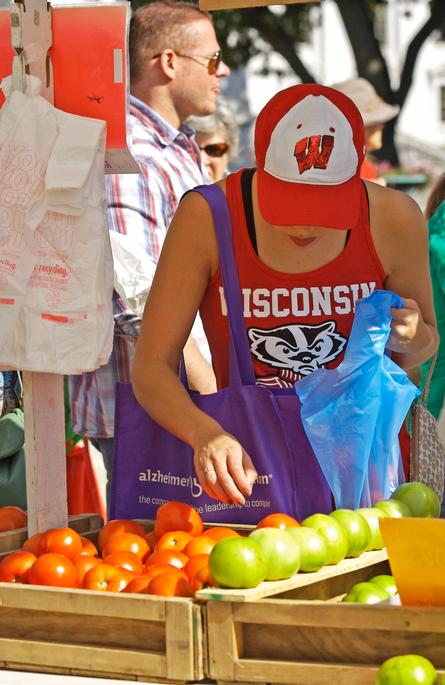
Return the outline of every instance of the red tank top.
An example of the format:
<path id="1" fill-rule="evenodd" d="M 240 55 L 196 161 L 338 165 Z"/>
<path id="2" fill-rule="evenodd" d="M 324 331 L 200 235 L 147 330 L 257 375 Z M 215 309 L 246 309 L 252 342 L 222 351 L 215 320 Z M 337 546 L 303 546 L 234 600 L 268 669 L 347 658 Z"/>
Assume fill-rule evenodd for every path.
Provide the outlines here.
<path id="1" fill-rule="evenodd" d="M 247 226 L 241 186 L 241 171 L 227 176 L 226 193 L 232 224 L 234 250 L 243 297 L 244 319 L 257 382 L 264 385 L 286 387 L 320 367 L 333 368 L 342 360 L 352 323 L 356 301 L 383 287 L 385 272 L 374 247 L 370 233 L 368 201 L 365 186 L 362 187 L 361 210 L 357 225 L 351 228 L 348 241 L 340 255 L 329 263 L 313 271 L 302 274 L 290 274 L 276 271 L 263 263 L 257 255 L 252 245 Z M 201 305 L 200 312 L 212 355 L 213 365 L 219 389 L 228 386 L 228 336 L 226 307 L 219 268 L 210 281 Z"/>

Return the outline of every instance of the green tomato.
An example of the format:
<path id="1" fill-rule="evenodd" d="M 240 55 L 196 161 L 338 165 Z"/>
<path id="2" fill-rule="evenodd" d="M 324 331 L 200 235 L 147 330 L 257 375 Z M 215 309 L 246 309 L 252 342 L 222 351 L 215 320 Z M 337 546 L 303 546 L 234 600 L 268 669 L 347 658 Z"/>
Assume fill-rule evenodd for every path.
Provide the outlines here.
<path id="1" fill-rule="evenodd" d="M 377 675 L 376 685 L 437 685 L 437 673 L 432 663 L 427 659 L 419 655 L 410 654 L 391 657 L 382 663 Z"/>
<path id="2" fill-rule="evenodd" d="M 374 506 L 375 507 L 382 510 L 386 513 L 388 517 L 398 518 L 405 517 L 410 517 L 412 514 L 410 509 L 407 504 L 401 501 L 394 499 L 390 499 L 386 500 L 382 500 L 376 503 Z"/>
<path id="3" fill-rule="evenodd" d="M 348 546 L 347 548 L 346 557 L 357 557 L 365 551 L 371 539 L 371 530 L 366 519 L 356 512 L 350 509 L 338 509 L 331 512 L 330 516 L 340 523 L 346 531 Z"/>
<path id="4" fill-rule="evenodd" d="M 349 603 L 372 604 L 378 603 L 389 598 L 389 594 L 385 590 L 370 582 L 361 582 L 352 586 L 349 592 L 345 596 L 342 601 Z"/>
<path id="5" fill-rule="evenodd" d="M 347 538 L 345 529 L 334 518 L 329 515 L 318 513 L 310 516 L 303 520 L 301 525 L 315 529 L 324 539 L 327 546 L 328 552 L 326 564 L 337 564 L 345 558 L 348 546 Z"/>
<path id="6" fill-rule="evenodd" d="M 409 508 L 413 517 L 438 517 L 440 512 L 441 503 L 435 491 L 425 484 L 418 482 L 410 482 L 400 485 L 391 495 L 391 499 L 405 503 Z"/>
<path id="7" fill-rule="evenodd" d="M 278 580 L 288 578 L 298 572 L 300 566 L 301 554 L 299 545 L 293 539 L 289 534 L 287 530 L 271 527 L 264 527 L 255 530 L 250 533 L 248 537 L 259 544 L 266 560 L 267 568 L 265 580 Z"/>
<path id="8" fill-rule="evenodd" d="M 211 552 L 208 563 L 211 576 L 217 585 L 221 587 L 238 588 L 244 588 L 255 587 L 265 579 L 267 570 L 266 560 L 260 546 L 256 541 L 249 538 L 240 536 L 223 538 L 216 543 Z"/>
<path id="9" fill-rule="evenodd" d="M 368 508 L 360 508 L 355 511 L 365 518 L 366 518 L 371 531 L 371 536 L 370 541 L 365 551 L 378 550 L 383 549 L 384 545 L 384 542 L 381 534 L 379 522 L 379 518 L 385 517 L 389 516 L 380 508 L 370 507 Z"/>
<path id="10" fill-rule="evenodd" d="M 286 531 L 300 547 L 301 556 L 300 571 L 305 572 L 316 572 L 325 565 L 328 555 L 328 548 L 324 537 L 315 530 L 309 527 L 301 526 L 296 527 L 287 528 Z"/>
<path id="11" fill-rule="evenodd" d="M 387 592 L 389 596 L 393 596 L 397 594 L 398 590 L 394 580 L 394 576 L 387 574 L 383 574 L 372 577 L 369 581 Z"/>

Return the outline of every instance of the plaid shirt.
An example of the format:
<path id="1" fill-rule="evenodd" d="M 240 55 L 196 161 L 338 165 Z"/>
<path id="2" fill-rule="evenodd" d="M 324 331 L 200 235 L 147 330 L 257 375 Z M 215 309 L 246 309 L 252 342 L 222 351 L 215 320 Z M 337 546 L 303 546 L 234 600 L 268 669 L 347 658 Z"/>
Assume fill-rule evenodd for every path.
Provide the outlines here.
<path id="1" fill-rule="evenodd" d="M 189 126 L 182 125 L 179 130 L 174 128 L 150 107 L 130 95 L 128 143 L 130 151 L 141 169 L 139 174 L 108 175 L 106 179 L 108 206 L 108 224 L 110 230 L 129 235 L 140 244 L 141 248 L 157 263 L 167 230 L 182 195 L 189 189 L 209 181 L 202 170 L 199 149 L 192 137 L 194 132 Z M 113 350 L 109 363 L 93 372 L 69 377 L 72 422 L 75 432 L 92 437 L 112 437 L 114 433 L 114 410 L 115 382 L 130 380 L 130 368 L 141 320 L 125 307 L 121 299 L 114 293 L 115 330 Z"/>

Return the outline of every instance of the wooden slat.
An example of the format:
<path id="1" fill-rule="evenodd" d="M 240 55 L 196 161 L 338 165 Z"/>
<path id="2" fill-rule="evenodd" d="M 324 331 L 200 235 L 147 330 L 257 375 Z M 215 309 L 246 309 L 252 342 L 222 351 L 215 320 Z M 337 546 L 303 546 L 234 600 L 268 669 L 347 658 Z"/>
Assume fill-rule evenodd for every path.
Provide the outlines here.
<path id="1" fill-rule="evenodd" d="M 167 669 L 166 676 L 170 679 L 182 679 L 187 680 L 190 674 L 194 674 L 195 664 L 194 665 L 193 642 L 189 639 L 193 632 L 193 624 L 191 608 L 191 603 L 165 601 L 166 625 L 166 659 Z"/>
<path id="2" fill-rule="evenodd" d="M 438 634 L 445 634 L 445 608 L 421 608 L 381 605 L 361 605 L 340 603 L 334 604 L 316 601 L 306 602 L 297 600 L 285 601 L 267 599 L 258 602 L 232 604 L 233 620 L 237 622 L 269 625 L 306 626 L 332 628 L 362 629 L 366 626 L 384 631 L 424 632 Z"/>
<path id="3" fill-rule="evenodd" d="M 138 675 L 145 674 L 151 677 L 166 677 L 167 668 L 165 656 L 142 651 L 100 648 L 83 645 L 68 645 L 61 643 L 52 643 L 40 641 L 24 641 L 0 638 L 0 654 L 9 655 L 4 667 L 10 668 L 12 663 L 21 667 L 25 664 L 38 666 L 43 672 L 48 667 L 63 668 L 65 673 L 72 666 L 90 673 L 100 672 L 118 675 L 131 674 Z"/>
<path id="4" fill-rule="evenodd" d="M 149 621 L 165 621 L 165 605 L 163 601 L 153 596 L 124 594 L 59 588 L 41 587 L 29 585 L 18 585 L 7 583 L 0 583 L 0 608 L 9 608 L 53 612 L 76 614 L 95 617 L 100 616 L 116 617 L 123 619 L 128 618 Z M 176 598 L 172 598 L 171 602 L 190 602 L 191 600 Z"/>
<path id="5" fill-rule="evenodd" d="M 374 685 L 378 667 L 370 665 L 328 664 L 297 662 L 274 662 L 272 674 L 267 668 L 268 675 L 273 675 L 273 683 L 291 683 L 295 685 L 342 685 Z M 244 660 L 237 665 L 236 672 L 236 682 L 264 682 L 265 676 L 264 663 L 256 660 Z"/>
<path id="6" fill-rule="evenodd" d="M 28 529 L 26 527 L 0 532 L 0 556 L 17 549 L 20 549 L 28 537 Z M 68 525 L 82 535 L 95 530 L 99 530 L 103 524 L 102 518 L 97 514 L 84 514 L 69 517 Z"/>
<path id="7" fill-rule="evenodd" d="M 196 592 L 197 599 L 236 602 L 251 601 L 311 585 L 315 582 L 320 583 L 344 574 L 368 567 L 387 560 L 387 555 L 385 549 L 380 551 L 366 552 L 356 558 L 344 560 L 338 564 L 326 566 L 315 573 L 298 573 L 288 579 L 277 581 L 265 581 L 254 588 L 244 589 L 207 588 Z"/>
<path id="8" fill-rule="evenodd" d="M 208 650 L 207 645 L 207 636 L 204 629 L 204 606 L 200 603 L 193 602 L 191 605 L 192 621 L 193 658 L 194 662 L 193 669 L 195 674 L 194 679 L 199 680 L 204 678 L 207 672 L 207 654 Z"/>
<path id="9" fill-rule="evenodd" d="M 209 602 L 206 608 L 206 616 L 208 647 L 208 662 L 209 676 L 218 680 L 231 681 L 235 680 L 235 665 L 238 659 L 238 649 L 232 613 L 232 608 L 230 604 L 217 602 Z"/>
<path id="10" fill-rule="evenodd" d="M 371 685 L 375 685 L 376 675 L 380 666 L 372 665 L 328 664 L 310 664 L 303 662 L 289 664 L 284 662 L 277 664 L 276 676 L 278 680 L 268 681 L 268 685 L 325 685 Z M 262 662 L 244 660 L 239 667 L 241 672 L 236 683 L 249 684 L 249 677 L 251 683 L 264 683 L 264 671 L 261 678 Z M 445 674 L 444 670 L 436 669 L 439 679 Z M 230 683 L 218 681 L 218 685 L 235 685 Z"/>

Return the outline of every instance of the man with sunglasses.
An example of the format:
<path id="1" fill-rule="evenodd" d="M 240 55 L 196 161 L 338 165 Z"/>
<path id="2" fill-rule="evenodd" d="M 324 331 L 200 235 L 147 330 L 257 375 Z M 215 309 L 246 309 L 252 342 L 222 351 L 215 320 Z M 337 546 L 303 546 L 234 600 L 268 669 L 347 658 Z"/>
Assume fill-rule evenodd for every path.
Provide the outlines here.
<path id="1" fill-rule="evenodd" d="M 214 112 L 220 90 L 219 79 L 231 73 L 224 63 L 209 13 L 188 2 L 165 0 L 156 0 L 136 10 L 131 18 L 129 39 L 130 89 L 128 142 L 130 150 L 140 169 L 140 173 L 107 176 L 108 214 L 109 229 L 127 235 L 156 265 L 168 227 L 181 197 L 188 189 L 209 181 L 192 130 L 183 123 L 191 115 L 204 116 Z M 140 317 L 126 308 L 115 292 L 114 296 L 115 332 L 113 351 L 109 364 L 92 373 L 70 377 L 70 391 L 73 426 L 76 432 L 89 436 L 102 453 L 108 477 L 108 492 L 110 483 L 114 422 L 115 381 L 128 382 L 135 343 L 139 333 Z M 202 392 L 212 392 L 216 387 L 213 370 L 191 337 L 184 348 L 189 380 L 191 385 Z M 198 321 L 195 337 L 199 339 L 201 330 Z"/>

